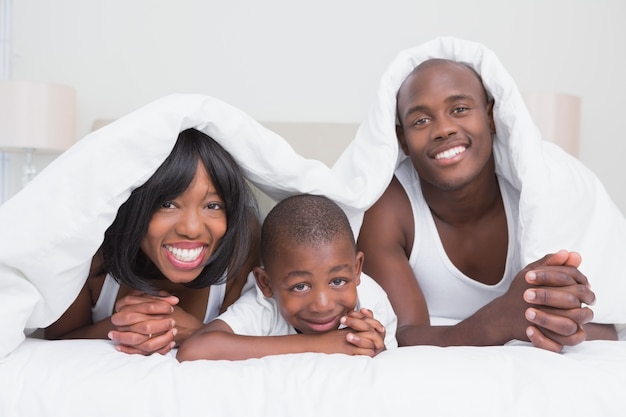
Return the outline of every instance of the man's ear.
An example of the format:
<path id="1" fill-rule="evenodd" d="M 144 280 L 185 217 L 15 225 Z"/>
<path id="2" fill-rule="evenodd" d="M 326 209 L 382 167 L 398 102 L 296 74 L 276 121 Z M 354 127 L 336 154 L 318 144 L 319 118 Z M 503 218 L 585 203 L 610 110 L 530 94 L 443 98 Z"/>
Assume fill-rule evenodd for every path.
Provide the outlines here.
<path id="1" fill-rule="evenodd" d="M 408 156 L 409 154 L 408 148 L 406 142 L 405 136 L 404 134 L 404 130 L 401 125 L 397 124 L 396 127 L 396 133 L 397 139 L 402 150 L 404 154 Z"/>
<path id="2" fill-rule="evenodd" d="M 494 122 L 493 109 L 495 101 L 493 98 L 487 105 L 487 110 L 489 121 L 490 130 L 492 134 L 496 134 L 495 121 Z"/>
<path id="3" fill-rule="evenodd" d="M 264 296 L 268 298 L 271 298 L 273 294 L 270 283 L 270 280 L 268 275 L 264 268 L 259 266 L 253 267 L 253 273 L 255 277 L 256 282 L 258 286 L 261 290 Z"/>

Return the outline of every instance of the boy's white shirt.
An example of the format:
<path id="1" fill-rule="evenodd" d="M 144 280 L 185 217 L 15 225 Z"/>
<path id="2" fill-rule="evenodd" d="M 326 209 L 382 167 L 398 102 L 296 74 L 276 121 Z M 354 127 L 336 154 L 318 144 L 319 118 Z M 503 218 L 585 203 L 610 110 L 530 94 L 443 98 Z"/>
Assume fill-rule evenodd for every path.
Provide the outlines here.
<path id="1" fill-rule="evenodd" d="M 276 301 L 270 297 L 265 297 L 256 283 L 254 275 L 250 273 L 240 298 L 217 318 L 228 324 L 235 334 L 251 336 L 276 336 L 296 334 L 296 329 L 287 322 L 280 314 Z M 396 316 L 386 294 L 380 285 L 367 275 L 362 273 L 360 283 L 357 287 L 358 299 L 356 310 L 363 307 L 372 310 L 374 317 L 386 328 L 385 345 L 387 349 L 398 347 L 396 338 L 397 320 Z"/>

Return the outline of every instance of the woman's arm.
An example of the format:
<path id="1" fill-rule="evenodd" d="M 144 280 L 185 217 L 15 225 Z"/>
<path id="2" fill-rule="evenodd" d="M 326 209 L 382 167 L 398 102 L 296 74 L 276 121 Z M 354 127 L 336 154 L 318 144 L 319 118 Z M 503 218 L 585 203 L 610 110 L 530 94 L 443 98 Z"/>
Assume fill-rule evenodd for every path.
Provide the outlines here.
<path id="1" fill-rule="evenodd" d="M 108 318 L 96 323 L 92 322 L 91 308 L 93 304 L 92 291 L 92 287 L 102 286 L 102 280 L 95 278 L 86 281 L 78 296 L 75 300 L 59 319 L 44 330 L 44 337 L 47 339 L 76 339 L 80 338 L 91 339 L 107 339 L 107 333 L 115 327 Z"/>

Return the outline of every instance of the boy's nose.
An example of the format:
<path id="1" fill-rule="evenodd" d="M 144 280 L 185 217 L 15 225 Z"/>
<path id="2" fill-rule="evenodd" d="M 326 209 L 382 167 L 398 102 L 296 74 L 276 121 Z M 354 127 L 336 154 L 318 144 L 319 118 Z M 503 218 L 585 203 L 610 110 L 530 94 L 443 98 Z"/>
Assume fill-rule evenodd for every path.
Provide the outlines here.
<path id="1" fill-rule="evenodd" d="M 311 309 L 316 312 L 325 312 L 332 309 L 332 298 L 326 289 L 322 290 L 317 290 L 314 295 L 314 299 L 312 304 Z"/>

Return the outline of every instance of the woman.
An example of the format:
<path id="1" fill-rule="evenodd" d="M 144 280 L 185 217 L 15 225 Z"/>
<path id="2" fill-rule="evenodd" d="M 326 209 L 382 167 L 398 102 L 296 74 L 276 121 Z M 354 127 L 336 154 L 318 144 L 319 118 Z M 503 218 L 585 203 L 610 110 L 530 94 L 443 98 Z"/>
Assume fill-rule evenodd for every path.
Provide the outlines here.
<path id="1" fill-rule="evenodd" d="M 46 339 L 93 338 L 111 338 L 121 352 L 148 354 L 157 352 L 165 354 L 203 325 L 222 312 L 239 297 L 248 274 L 258 262 L 259 219 L 254 198 L 242 172 L 232 156 L 210 137 L 194 129 L 182 131 L 171 153 L 150 179 L 134 191 L 126 202 L 121 206 L 113 223 L 106 231 L 103 243 L 93 259 L 89 277 L 75 301 L 59 319 L 45 330 Z"/>

